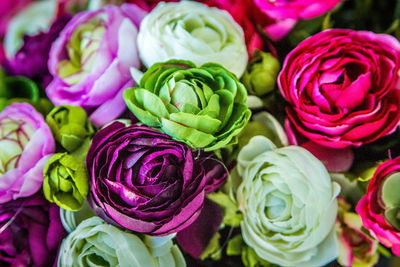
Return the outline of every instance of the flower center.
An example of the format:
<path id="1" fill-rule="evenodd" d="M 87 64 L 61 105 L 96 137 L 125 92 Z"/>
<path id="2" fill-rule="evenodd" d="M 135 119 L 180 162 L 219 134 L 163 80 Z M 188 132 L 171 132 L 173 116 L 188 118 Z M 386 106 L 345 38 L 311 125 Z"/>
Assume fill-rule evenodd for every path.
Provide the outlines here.
<path id="1" fill-rule="evenodd" d="M 95 17 L 87 23 L 81 25 L 75 30 L 66 46 L 66 50 L 67 58 L 61 61 L 60 62 L 58 68 L 58 76 L 62 78 L 67 83 L 71 85 L 77 83 L 90 72 L 93 67 L 101 41 L 106 29 L 105 24 L 105 19 L 100 17 Z"/>
<path id="2" fill-rule="evenodd" d="M 271 220 L 286 220 L 289 214 L 287 211 L 288 211 L 288 207 L 290 207 L 292 202 L 290 196 L 286 195 L 281 192 L 277 190 L 274 190 L 267 195 L 265 199 L 265 208 L 264 212 L 266 217 Z"/>
<path id="3" fill-rule="evenodd" d="M 211 17 L 206 17 L 202 15 L 198 14 L 186 14 L 183 18 L 179 18 L 171 24 L 174 34 L 178 37 L 189 34 L 192 37 L 190 42 L 186 45 L 189 45 L 193 51 L 195 51 L 199 53 L 203 52 L 217 52 L 223 49 L 224 46 L 228 40 L 228 36 L 226 31 L 224 27 L 220 22 L 216 20 Z"/>
<path id="4" fill-rule="evenodd" d="M 22 121 L 17 121 L 7 118 L 0 120 L 0 177 L 9 170 L 16 168 L 18 165 L 19 159 L 25 147 L 29 141 L 35 130 L 31 125 L 27 124 Z"/>
<path id="5" fill-rule="evenodd" d="M 385 219 L 390 224 L 400 230 L 400 196 L 397 189 L 400 184 L 400 173 L 394 173 L 386 178 L 381 188 L 381 201 L 383 202 Z"/>

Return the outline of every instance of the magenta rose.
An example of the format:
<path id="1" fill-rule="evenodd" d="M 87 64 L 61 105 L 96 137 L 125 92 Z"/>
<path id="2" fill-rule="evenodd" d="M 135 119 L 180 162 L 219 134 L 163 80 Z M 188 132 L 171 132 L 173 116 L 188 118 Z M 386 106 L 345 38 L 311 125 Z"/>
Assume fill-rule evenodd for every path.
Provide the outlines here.
<path id="1" fill-rule="evenodd" d="M 400 202 L 400 157 L 386 161 L 379 166 L 375 172 L 373 177 L 369 182 L 366 194 L 359 202 L 356 208 L 357 213 L 361 216 L 362 220 L 363 226 L 369 230 L 372 236 L 376 238 L 380 242 L 387 247 L 391 247 L 395 255 L 400 256 L 400 220 L 399 216 Z"/>
<path id="2" fill-rule="evenodd" d="M 344 29 L 334 29 L 324 31 L 309 38 L 298 45 L 286 58 L 281 72 L 278 78 L 278 84 L 283 95 L 290 105 L 286 110 L 289 127 L 308 139 L 323 146 L 335 148 L 357 147 L 375 140 L 394 131 L 400 121 L 400 91 L 399 80 L 400 58 L 400 43 L 392 36 L 364 31 L 355 31 Z"/>
<path id="3" fill-rule="evenodd" d="M 329 11 L 335 7 L 339 3 L 343 1 L 343 0 L 283 0 L 254 0 L 255 3 L 260 9 L 271 17 L 277 19 L 308 19 L 316 17 L 321 15 Z"/>
<path id="4" fill-rule="evenodd" d="M 122 95 L 123 90 L 134 85 L 130 73 L 130 67 L 140 68 L 140 64 L 136 44 L 136 38 L 140 22 L 146 13 L 134 4 L 125 4 L 121 6 L 107 6 L 98 10 L 81 12 L 74 16 L 61 32 L 59 36 L 52 46 L 50 51 L 48 65 L 50 72 L 53 76 L 53 80 L 46 88 L 47 95 L 55 105 L 75 105 L 83 107 L 90 115 L 91 121 L 97 126 L 101 126 L 116 118 L 124 112 L 125 106 Z"/>
<path id="5" fill-rule="evenodd" d="M 28 266 L 43 267 L 52 266 L 55 262 L 58 249 L 60 243 L 66 234 L 61 222 L 59 215 L 59 207 L 46 201 L 40 192 L 28 198 L 24 198 L 0 204 L 0 266 Z"/>
<path id="6" fill-rule="evenodd" d="M 108 222 L 120 225 L 137 232 L 160 236 L 178 232 L 185 228 L 194 222 L 202 210 L 205 194 L 215 190 L 224 183 L 226 176 L 225 167 L 209 153 L 194 155 L 189 146 L 171 139 L 168 135 L 166 135 L 146 126 L 126 126 L 120 122 L 115 122 L 96 133 L 94 137 L 87 156 L 86 162 L 91 184 L 90 202 L 96 213 Z"/>
<path id="7" fill-rule="evenodd" d="M 14 103 L 3 110 L 0 114 L 0 203 L 2 203 L 15 199 L 32 195 L 40 189 L 44 180 L 43 175 L 43 168 L 48 158 L 50 158 L 55 149 L 55 142 L 50 129 L 45 122 L 43 116 L 39 113 L 30 105 L 26 103 Z"/>

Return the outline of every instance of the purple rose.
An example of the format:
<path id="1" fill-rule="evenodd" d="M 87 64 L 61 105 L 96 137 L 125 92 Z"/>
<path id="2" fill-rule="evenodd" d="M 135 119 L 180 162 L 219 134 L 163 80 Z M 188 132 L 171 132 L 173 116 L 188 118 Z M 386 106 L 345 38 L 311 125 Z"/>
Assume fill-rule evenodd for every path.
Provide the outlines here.
<path id="1" fill-rule="evenodd" d="M 24 42 L 22 47 L 12 59 L 4 59 L 3 65 L 7 73 L 11 75 L 17 75 L 29 77 L 30 79 L 38 78 L 43 81 L 45 86 L 50 82 L 52 78 L 49 72 L 47 64 L 49 52 L 52 44 L 71 17 L 68 13 L 57 18 L 48 31 L 39 33 L 31 36 L 27 35 L 24 36 Z"/>
<path id="2" fill-rule="evenodd" d="M 120 116 L 126 108 L 122 95 L 124 89 L 133 86 L 133 80 L 130 74 L 130 67 L 140 68 L 140 64 L 136 44 L 136 38 L 139 25 L 146 12 L 133 4 L 125 4 L 121 6 L 107 6 L 98 10 L 81 12 L 74 16 L 61 32 L 58 38 L 53 44 L 50 51 L 48 64 L 50 72 L 53 76 L 53 80 L 46 88 L 47 95 L 55 105 L 75 105 L 83 107 L 90 115 L 91 121 L 97 126 L 101 126 Z"/>
<path id="3" fill-rule="evenodd" d="M 55 142 L 50 129 L 45 122 L 43 116 L 39 113 L 30 105 L 26 103 L 14 103 L 3 110 L 0 114 L 0 203 L 2 203 L 15 199 L 32 195 L 38 191 L 41 187 L 43 182 L 43 169 L 44 165 L 55 149 Z"/>
<path id="4" fill-rule="evenodd" d="M 59 215 L 59 208 L 55 204 L 51 204 L 42 197 L 41 192 L 30 197 L 8 202 L 0 205 L 0 266 L 33 266 L 37 267 L 44 266 L 51 266 L 55 261 L 59 245 L 61 241 L 66 234 L 61 223 Z"/>
<path id="5" fill-rule="evenodd" d="M 200 153 L 196 159 L 188 146 L 184 144 L 173 140 L 168 136 L 146 126 L 127 126 L 119 122 L 115 122 L 98 132 L 95 136 L 87 156 L 87 167 L 91 181 L 91 203 L 98 215 L 109 222 L 115 222 L 131 230 L 152 235 L 166 235 L 180 231 L 189 225 L 198 217 L 203 206 L 205 193 L 216 189 L 225 177 L 223 165 L 208 157 L 204 158 Z"/>

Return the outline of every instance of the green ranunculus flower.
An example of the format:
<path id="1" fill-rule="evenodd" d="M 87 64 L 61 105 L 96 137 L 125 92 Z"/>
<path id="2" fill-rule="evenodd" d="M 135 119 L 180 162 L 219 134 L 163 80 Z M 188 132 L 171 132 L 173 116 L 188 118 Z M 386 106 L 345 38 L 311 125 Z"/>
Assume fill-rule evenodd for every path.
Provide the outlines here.
<path id="1" fill-rule="evenodd" d="M 61 267 L 65 266 L 69 267 L 74 266 L 78 267 L 83 266 L 107 266 L 154 267 L 184 267 L 186 264 L 183 256 L 177 245 L 173 244 L 172 240 L 163 238 L 160 242 L 155 243 L 146 239 L 152 238 L 146 236 L 144 241 L 132 232 L 124 231 L 112 225 L 106 223 L 98 217 L 92 217 L 78 224 L 80 225 L 64 239 L 60 248 L 59 253 L 57 266 Z"/>
<path id="2" fill-rule="evenodd" d="M 236 142 L 236 137 L 249 120 L 251 113 L 245 103 L 247 95 L 245 87 L 237 79 L 233 74 L 217 63 L 207 63 L 197 68 L 191 61 L 171 60 L 166 62 L 155 64 L 149 68 L 141 79 L 139 87 L 127 89 L 124 93 L 124 98 L 128 107 L 139 120 L 149 126 L 159 129 L 179 141 L 183 141 L 194 148 L 203 148 L 207 151 L 212 151 Z"/>
<path id="3" fill-rule="evenodd" d="M 88 193 L 89 185 L 86 169 L 83 162 L 79 161 L 72 156 L 66 153 L 56 153 L 46 163 L 43 170 L 44 177 L 43 188 L 44 194 L 47 200 L 56 204 L 62 208 L 75 211 L 81 209 L 84 201 Z"/>
<path id="4" fill-rule="evenodd" d="M 267 53 L 260 51 L 256 50 L 254 57 L 248 65 L 243 75 L 242 80 L 247 89 L 249 93 L 254 95 L 261 96 L 265 95 L 269 93 L 274 90 L 276 83 L 278 74 L 280 70 L 280 66 L 279 62 L 271 53 Z"/>
<path id="5" fill-rule="evenodd" d="M 89 120 L 85 111 L 79 106 L 74 106 L 63 105 L 53 108 L 46 118 L 46 121 L 50 128 L 57 142 L 61 144 L 61 146 L 67 150 L 67 151 L 72 152 L 81 146 L 86 138 L 91 137 L 95 131 L 93 126 Z"/>

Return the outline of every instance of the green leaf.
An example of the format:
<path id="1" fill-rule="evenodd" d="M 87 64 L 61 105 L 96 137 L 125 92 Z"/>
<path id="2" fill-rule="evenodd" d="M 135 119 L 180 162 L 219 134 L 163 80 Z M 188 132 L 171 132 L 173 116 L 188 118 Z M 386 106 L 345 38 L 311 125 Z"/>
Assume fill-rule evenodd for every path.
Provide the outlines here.
<path id="1" fill-rule="evenodd" d="M 240 213 L 236 203 L 226 194 L 220 191 L 218 192 L 214 192 L 207 195 L 208 198 L 220 205 L 224 212 L 223 223 L 224 224 L 229 225 L 233 227 L 238 227 L 243 219 L 243 215 Z"/>
<path id="2" fill-rule="evenodd" d="M 206 258 L 210 257 L 214 260 L 218 260 L 222 257 L 221 248 L 220 242 L 219 242 L 221 235 L 217 232 L 212 238 L 207 246 L 203 252 L 200 257 L 201 260 L 205 260 Z"/>
<path id="3" fill-rule="evenodd" d="M 228 256 L 234 256 L 241 255 L 242 248 L 245 246 L 242 236 L 240 234 L 230 239 L 228 243 L 226 252 Z"/>
<path id="4" fill-rule="evenodd" d="M 323 22 L 322 23 L 322 31 L 332 28 L 334 24 L 332 20 L 331 19 L 331 14 L 333 13 L 329 12 L 325 15 Z"/>

